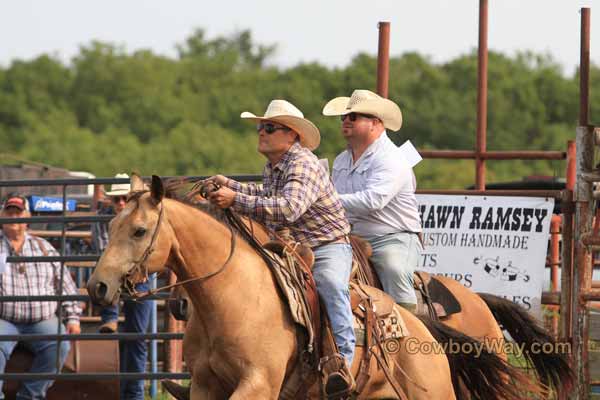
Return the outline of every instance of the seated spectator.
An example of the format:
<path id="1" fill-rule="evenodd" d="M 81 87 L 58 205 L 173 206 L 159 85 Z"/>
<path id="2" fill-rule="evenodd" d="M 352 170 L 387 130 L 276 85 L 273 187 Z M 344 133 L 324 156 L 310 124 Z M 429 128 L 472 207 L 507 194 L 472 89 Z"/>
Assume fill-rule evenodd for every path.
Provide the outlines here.
<path id="1" fill-rule="evenodd" d="M 57 252 L 46 240 L 29 234 L 26 223 L 11 223 L 2 225 L 0 236 L 0 296 L 25 296 L 58 295 L 60 280 L 60 264 L 51 262 L 5 263 L 5 256 L 57 256 Z M 79 316 L 82 311 L 78 302 L 66 301 L 62 303 L 63 315 L 66 320 L 66 326 L 57 320 L 57 301 L 37 301 L 35 302 L 0 302 L 0 334 L 9 335 L 32 334 L 56 334 L 60 325 L 61 333 L 80 334 Z M 36 340 L 23 343 L 34 355 L 33 363 L 29 373 L 57 373 L 57 340 Z M 16 399 L 45 399 L 47 392 L 54 380 L 31 380 L 23 381 L 17 393 Z M 24 197 L 17 195 L 9 195 L 3 205 L 0 215 L 7 218 L 29 217 L 28 203 Z M 0 345 L 0 372 L 4 372 L 8 360 L 17 343 L 16 341 L 2 341 Z M 63 295 L 78 295 L 76 286 L 65 266 L 63 274 Z M 63 340 L 60 344 L 60 366 L 64 365 L 71 343 Z M 1 389 L 4 382 L 0 381 L 0 399 L 5 399 Z"/>

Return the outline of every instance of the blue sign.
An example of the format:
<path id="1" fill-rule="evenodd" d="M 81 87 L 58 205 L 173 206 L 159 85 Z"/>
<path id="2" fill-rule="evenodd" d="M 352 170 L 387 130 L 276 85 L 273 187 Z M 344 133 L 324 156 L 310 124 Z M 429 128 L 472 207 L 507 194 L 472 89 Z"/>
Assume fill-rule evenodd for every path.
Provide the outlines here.
<path id="1" fill-rule="evenodd" d="M 52 197 L 30 196 L 30 203 L 32 211 L 41 212 L 61 212 L 63 209 L 63 205 L 62 198 L 56 197 Z M 72 199 L 68 199 L 67 204 L 66 211 L 75 211 L 76 207 L 77 201 Z"/>

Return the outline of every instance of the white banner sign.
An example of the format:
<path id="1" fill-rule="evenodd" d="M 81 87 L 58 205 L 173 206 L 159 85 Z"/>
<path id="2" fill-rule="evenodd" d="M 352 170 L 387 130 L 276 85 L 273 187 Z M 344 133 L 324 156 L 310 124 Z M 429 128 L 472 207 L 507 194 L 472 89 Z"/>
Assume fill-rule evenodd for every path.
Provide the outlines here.
<path id="1" fill-rule="evenodd" d="M 424 231 L 424 248 L 419 269 L 433 274 L 441 274 L 455 279 L 474 291 L 492 293 L 507 298 L 521 305 L 539 318 L 541 317 L 541 298 L 550 226 L 554 203 L 554 199 L 521 197 L 417 195 Z"/>

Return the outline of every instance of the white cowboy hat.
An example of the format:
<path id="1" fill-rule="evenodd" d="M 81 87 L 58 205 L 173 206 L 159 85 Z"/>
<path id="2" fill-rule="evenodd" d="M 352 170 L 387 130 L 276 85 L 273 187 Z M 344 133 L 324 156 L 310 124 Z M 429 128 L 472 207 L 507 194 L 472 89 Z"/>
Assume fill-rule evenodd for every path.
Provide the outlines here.
<path id="1" fill-rule="evenodd" d="M 320 143 L 320 133 L 318 128 L 310 121 L 304 118 L 303 114 L 299 109 L 289 102 L 284 100 L 272 100 L 268 106 L 264 116 L 258 116 L 250 112 L 245 111 L 239 116 L 243 119 L 247 119 L 255 121 L 261 121 L 266 120 L 278 123 L 294 130 L 299 136 L 301 145 L 311 150 L 316 149 Z"/>
<path id="2" fill-rule="evenodd" d="M 122 196 L 126 195 L 130 192 L 131 188 L 131 187 L 130 183 L 118 183 L 116 184 L 112 184 L 111 187 L 110 191 L 104 193 L 108 196 Z M 125 178 L 129 179 L 128 175 L 124 173 L 120 173 L 116 175 L 115 174 L 115 178 Z"/>
<path id="3" fill-rule="evenodd" d="M 335 116 L 346 115 L 354 112 L 374 116 L 381 120 L 386 128 L 395 131 L 399 130 L 402 124 L 402 114 L 398 105 L 392 101 L 382 97 L 368 90 L 355 90 L 350 97 L 338 97 L 331 100 L 327 103 L 323 109 L 323 115 L 328 116 Z"/>

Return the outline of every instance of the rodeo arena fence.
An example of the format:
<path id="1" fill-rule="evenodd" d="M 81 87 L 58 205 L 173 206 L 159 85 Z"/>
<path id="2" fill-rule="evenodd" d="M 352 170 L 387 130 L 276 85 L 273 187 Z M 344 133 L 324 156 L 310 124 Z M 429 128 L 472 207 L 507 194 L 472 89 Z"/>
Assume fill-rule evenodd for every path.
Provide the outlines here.
<path id="1" fill-rule="evenodd" d="M 507 281 L 531 283 L 535 274 L 542 276 L 549 273 L 550 290 L 543 290 L 541 278 L 537 287 L 538 318 L 543 305 L 546 311 L 545 324 L 559 339 L 571 345 L 570 361 L 577 374 L 577 389 L 569 396 L 574 399 L 588 399 L 594 386 L 600 385 L 600 378 L 591 376 L 595 366 L 590 363 L 588 340 L 600 340 L 590 333 L 590 326 L 595 323 L 592 314 L 600 299 L 600 281 L 593 281 L 594 252 L 600 251 L 600 191 L 594 191 L 594 183 L 600 182 L 600 170 L 593 167 L 596 146 L 600 146 L 600 130 L 589 125 L 590 8 L 581 8 L 580 112 L 575 140 L 566 143 L 566 151 L 488 151 L 486 147 L 487 97 L 487 30 L 488 0 L 480 0 L 479 17 L 477 140 L 475 150 L 419 150 L 424 159 L 471 159 L 475 161 L 476 181 L 473 190 L 418 190 L 426 237 L 426 255 L 420 267 L 435 274 L 439 258 L 445 255 L 444 251 L 432 254 L 427 244 L 442 245 L 443 232 L 437 231 L 437 236 L 428 235 L 428 228 L 439 227 L 438 213 L 430 221 L 427 207 L 423 203 L 436 205 L 436 213 L 447 210 L 448 220 L 460 225 L 465 207 L 470 208 L 464 215 L 466 221 L 477 225 L 486 223 L 482 209 L 494 207 L 503 197 L 509 197 L 516 210 L 519 205 L 513 202 L 529 198 L 544 204 L 530 212 L 532 238 L 537 220 L 541 235 L 536 250 L 542 254 L 542 262 L 537 271 L 520 269 L 517 263 L 529 261 L 513 257 L 508 263 L 501 253 L 494 260 L 484 259 L 486 253 L 474 258 L 468 268 L 484 270 L 488 275 Z M 164 329 L 159 333 L 157 303 L 163 303 L 168 294 L 157 294 L 149 298 L 154 303 L 149 334 L 120 333 L 108 334 L 0 335 L 0 341 L 17 341 L 50 340 L 95 343 L 86 350 L 94 354 L 101 352 L 105 343 L 112 343 L 113 349 L 104 351 L 110 356 L 118 357 L 118 341 L 142 339 L 150 341 L 150 373 L 119 373 L 118 363 L 108 371 L 74 369 L 70 372 L 52 373 L 26 373 L 8 368 L 0 378 L 6 382 L 30 379 L 57 379 L 56 387 L 63 381 L 91 381 L 117 382 L 126 379 L 151 380 L 150 395 L 156 397 L 156 379 L 189 379 L 182 362 L 181 342 L 184 322 L 173 319 L 166 306 L 162 318 Z M 62 214 L 54 216 L 33 216 L 29 218 L 0 218 L 0 224 L 17 222 L 62 224 L 62 229 L 52 234 L 60 238 L 59 257 L 8 257 L 6 262 L 60 262 L 61 271 L 70 267 L 80 288 L 100 255 L 67 255 L 67 238 L 89 237 L 90 232 L 68 231 L 68 224 L 79 223 L 90 224 L 109 221 L 111 216 L 95 215 L 93 208 L 97 203 L 100 185 L 129 182 L 127 179 L 104 178 L 99 179 L 52 179 L 0 181 L 0 189 L 51 186 L 62 188 Z M 486 160 L 565 160 L 565 184 L 543 189 L 518 190 L 513 188 L 486 189 Z M 379 25 L 379 43 L 377 77 L 377 92 L 387 98 L 390 24 L 382 21 Z M 83 215 L 67 210 L 67 186 L 95 185 L 91 212 Z M 81 330 L 86 332 L 86 323 L 95 321 L 88 295 L 83 289 L 80 295 L 44 296 L 3 296 L 0 301 L 16 301 L 55 300 L 59 303 L 58 316 L 62 320 L 60 303 L 67 300 L 87 302 Z M 525 236 L 514 235 L 503 239 L 507 246 L 534 253 L 533 237 L 529 247 L 524 245 Z M 457 242 L 475 240 L 475 236 L 447 236 L 447 247 L 458 246 Z M 261 176 L 244 175 L 232 177 L 240 181 L 259 181 Z M 158 372 L 159 358 L 158 343 L 162 343 L 162 371 Z M 535 297 L 521 303 L 535 309 Z M 171 284 L 175 281 L 174 273 L 162 278 Z M 79 363 L 84 365 L 83 358 L 91 356 L 80 350 Z M 76 390 L 71 385 L 70 398 L 76 398 Z M 534 207 L 525 205 L 521 210 L 525 214 Z M 547 223 L 541 226 L 547 211 Z M 495 275 L 494 268 L 500 270 L 500 275 Z M 453 201 L 461 198 L 458 207 Z M 462 284 L 468 283 L 461 274 Z M 484 245 L 480 252 L 487 251 Z"/>

